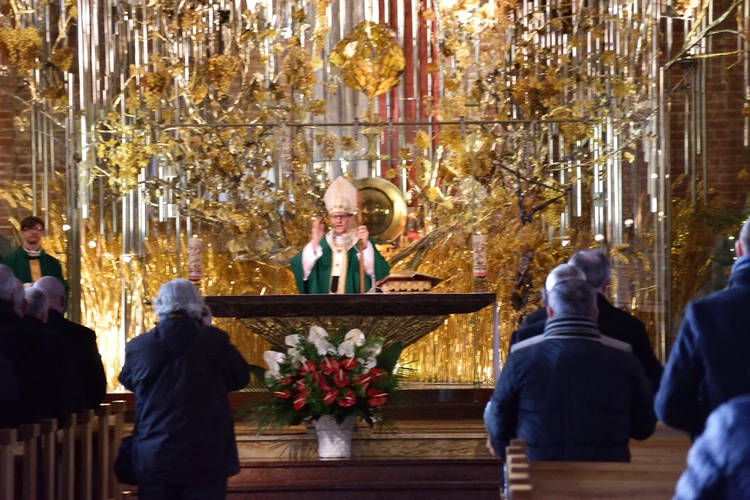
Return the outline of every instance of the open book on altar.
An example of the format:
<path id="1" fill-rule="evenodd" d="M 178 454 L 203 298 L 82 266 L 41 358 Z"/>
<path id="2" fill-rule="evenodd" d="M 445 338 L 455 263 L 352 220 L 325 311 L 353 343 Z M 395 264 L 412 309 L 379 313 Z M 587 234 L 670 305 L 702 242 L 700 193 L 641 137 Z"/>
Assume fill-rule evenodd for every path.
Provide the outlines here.
<path id="1" fill-rule="evenodd" d="M 429 291 L 440 283 L 442 279 L 413 271 L 407 269 L 393 272 L 386 277 L 377 282 L 376 285 L 383 293 L 404 293 L 425 292 Z"/>

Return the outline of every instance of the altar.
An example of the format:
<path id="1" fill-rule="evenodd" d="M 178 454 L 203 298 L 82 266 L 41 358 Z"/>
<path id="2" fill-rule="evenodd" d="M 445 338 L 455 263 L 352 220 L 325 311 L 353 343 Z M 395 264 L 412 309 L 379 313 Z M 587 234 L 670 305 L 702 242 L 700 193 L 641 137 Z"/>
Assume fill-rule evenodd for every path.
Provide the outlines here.
<path id="1" fill-rule="evenodd" d="M 419 293 L 395 294 L 304 295 L 207 296 L 204 301 L 211 309 L 215 317 L 235 318 L 274 347 L 284 348 L 284 338 L 293 331 L 304 333 L 313 325 L 318 325 L 329 331 L 345 328 L 358 328 L 367 334 L 381 337 L 386 344 L 400 341 L 405 347 L 415 342 L 438 327 L 452 314 L 472 314 L 489 306 L 493 306 L 493 332 L 494 370 L 496 375 L 499 367 L 499 342 L 497 301 L 495 293 L 478 292 L 474 293 Z"/>

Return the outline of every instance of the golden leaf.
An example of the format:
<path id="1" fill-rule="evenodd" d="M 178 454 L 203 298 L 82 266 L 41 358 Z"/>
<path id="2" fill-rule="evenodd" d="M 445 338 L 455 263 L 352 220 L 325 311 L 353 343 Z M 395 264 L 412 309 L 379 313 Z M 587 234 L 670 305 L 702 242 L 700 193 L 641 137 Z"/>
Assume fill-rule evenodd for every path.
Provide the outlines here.
<path id="1" fill-rule="evenodd" d="M 419 130 L 416 135 L 415 141 L 415 145 L 420 149 L 429 149 L 431 140 L 429 134 L 422 130 Z"/>
<path id="2" fill-rule="evenodd" d="M 388 179 L 393 179 L 397 177 L 398 173 L 396 169 L 391 168 L 386 171 L 385 176 Z"/>
<path id="3" fill-rule="evenodd" d="M 427 189 L 425 193 L 429 201 L 436 201 L 437 199 L 442 198 L 442 194 L 438 188 L 436 187 L 431 187 Z"/>
<path id="4" fill-rule="evenodd" d="M 635 158 L 633 154 L 629 152 L 625 152 L 623 155 L 627 162 L 631 163 L 633 162 Z"/>

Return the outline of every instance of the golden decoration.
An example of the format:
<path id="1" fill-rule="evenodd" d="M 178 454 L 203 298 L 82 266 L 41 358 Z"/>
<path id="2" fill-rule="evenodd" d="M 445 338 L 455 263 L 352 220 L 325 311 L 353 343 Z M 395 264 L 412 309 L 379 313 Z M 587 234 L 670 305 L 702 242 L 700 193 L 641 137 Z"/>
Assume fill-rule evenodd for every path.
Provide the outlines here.
<path id="1" fill-rule="evenodd" d="M 222 54 L 216 54 L 209 58 L 207 64 L 207 69 L 209 81 L 214 87 L 219 96 L 223 96 L 227 95 L 232 82 L 240 67 L 241 63 L 240 59 L 234 56 Z"/>
<path id="2" fill-rule="evenodd" d="M 38 32 L 35 28 L 29 27 L 27 28 L 22 28 L 0 29 L 0 52 L 13 68 L 21 74 L 27 74 L 35 65 L 40 55 L 41 49 L 41 38 Z"/>
<path id="3" fill-rule="evenodd" d="M 371 236 L 379 243 L 391 242 L 401 235 L 406 226 L 407 208 L 402 192 L 391 182 L 380 177 L 369 177 L 356 180 L 352 184 L 359 190 L 362 200 L 362 215 L 363 223 L 367 226 Z"/>
<path id="4" fill-rule="evenodd" d="M 374 121 L 374 105 L 372 101 L 375 97 L 386 93 L 400 83 L 399 77 L 405 68 L 405 60 L 402 48 L 396 44 L 395 39 L 389 27 L 384 24 L 379 24 L 369 21 L 364 21 L 355 27 L 346 37 L 339 41 L 329 57 L 329 61 L 332 66 L 340 70 L 346 85 L 365 94 L 370 102 L 370 115 Z"/>

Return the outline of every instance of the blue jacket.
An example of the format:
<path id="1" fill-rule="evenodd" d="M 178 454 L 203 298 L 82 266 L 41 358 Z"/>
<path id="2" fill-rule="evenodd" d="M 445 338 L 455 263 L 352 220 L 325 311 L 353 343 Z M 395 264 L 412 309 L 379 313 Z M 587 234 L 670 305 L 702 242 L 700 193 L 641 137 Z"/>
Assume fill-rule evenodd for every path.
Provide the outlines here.
<path id="1" fill-rule="evenodd" d="M 485 423 L 495 452 L 502 453 L 512 437 L 526 439 L 529 460 L 579 461 L 630 461 L 628 445 L 630 439 L 646 439 L 654 432 L 656 421 L 653 409 L 653 393 L 643 368 L 626 343 L 601 335 L 592 319 L 570 316 L 559 316 L 546 320 L 545 334 L 528 339 L 515 345 L 503 369 L 492 397 L 485 411 Z"/>
<path id="2" fill-rule="evenodd" d="M 218 481 L 239 473 L 239 465 L 232 415 L 227 392 L 242 389 L 249 380 L 248 364 L 237 350 L 232 346 L 226 333 L 216 328 L 200 326 L 196 320 L 181 314 L 162 321 L 151 331 L 135 338 L 127 344 L 125 363 L 119 378 L 125 387 L 134 392 L 136 399 L 136 413 L 133 448 L 134 466 L 137 478 L 142 484 L 156 484 Z"/>
<path id="3" fill-rule="evenodd" d="M 687 305 L 684 319 L 666 365 L 660 388 L 655 399 L 655 409 L 660 420 L 670 426 L 688 432 L 693 439 L 701 433 L 708 415 L 721 404 L 736 396 L 750 393 L 750 328 L 748 318 L 748 307 L 750 303 L 750 255 L 737 260 L 730 276 L 728 288 Z"/>
<path id="4" fill-rule="evenodd" d="M 750 499 L 750 397 L 745 396 L 733 399 L 717 408 L 707 420 L 705 431 L 695 442 L 688 455 L 688 467 L 677 484 L 674 500 Z"/>

